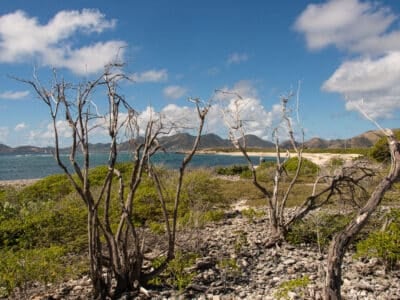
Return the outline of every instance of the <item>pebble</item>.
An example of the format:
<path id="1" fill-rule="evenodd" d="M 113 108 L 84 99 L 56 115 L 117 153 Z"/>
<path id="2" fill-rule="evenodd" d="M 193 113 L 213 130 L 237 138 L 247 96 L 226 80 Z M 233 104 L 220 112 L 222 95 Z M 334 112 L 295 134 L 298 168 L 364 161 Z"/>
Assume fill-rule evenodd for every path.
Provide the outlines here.
<path id="1" fill-rule="evenodd" d="M 267 237 L 268 220 L 264 218 L 252 223 L 238 214 L 234 214 L 229 220 L 206 226 L 200 236 L 204 238 L 200 243 L 202 256 L 198 258 L 193 268 L 198 273 L 193 282 L 184 293 L 168 289 L 161 291 L 149 291 L 154 299 L 193 299 L 216 300 L 247 299 L 275 299 L 274 294 L 279 291 L 282 284 L 296 278 L 308 276 L 310 282 L 306 287 L 290 290 L 287 295 L 291 299 L 322 299 L 326 254 L 320 255 L 317 248 L 306 245 L 295 246 L 284 244 L 279 247 L 268 249 L 264 249 L 260 243 L 260 235 L 263 231 Z M 344 258 L 342 272 L 342 295 L 344 299 L 400 299 L 400 271 L 385 272 L 384 267 L 375 259 L 361 261 L 354 258 L 353 253 L 349 252 Z M 77 280 L 63 283 L 59 286 L 55 285 L 30 297 L 35 300 L 54 299 L 89 299 L 92 291 L 90 280 L 87 276 Z M 217 263 L 227 258 L 237 261 L 238 270 L 234 272 L 220 270 Z M 235 250 L 235 242 L 240 238 L 242 242 L 240 251 Z"/>

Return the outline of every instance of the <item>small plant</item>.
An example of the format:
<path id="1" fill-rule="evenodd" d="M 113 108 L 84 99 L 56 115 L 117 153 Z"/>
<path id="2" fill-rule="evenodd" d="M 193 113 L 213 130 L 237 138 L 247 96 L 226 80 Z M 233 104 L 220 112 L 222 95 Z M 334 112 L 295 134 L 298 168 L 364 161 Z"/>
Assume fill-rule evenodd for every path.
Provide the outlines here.
<path id="1" fill-rule="evenodd" d="M 225 286 L 226 286 L 228 279 L 234 279 L 240 276 L 241 272 L 240 268 L 237 263 L 237 260 L 233 258 L 223 258 L 218 262 L 217 266 L 221 273 L 222 280 Z"/>
<path id="2" fill-rule="evenodd" d="M 304 220 L 299 221 L 293 225 L 287 235 L 287 241 L 293 244 L 310 244 L 317 245 L 320 251 L 324 250 L 327 246 L 331 240 L 335 233 L 343 229 L 347 224 L 351 216 L 347 215 L 335 214 L 316 214 Z"/>
<path id="3" fill-rule="evenodd" d="M 389 225 L 383 230 L 377 230 L 370 233 L 368 237 L 364 240 L 357 243 L 357 248 L 356 257 L 373 257 L 377 258 L 384 263 L 386 270 L 391 270 L 395 269 L 397 262 L 400 261 L 400 210 L 392 210 L 390 214 L 387 216 L 391 221 Z"/>
<path id="4" fill-rule="evenodd" d="M 242 215 L 248 219 L 249 221 L 254 222 L 255 219 L 260 218 L 265 215 L 265 213 L 264 211 L 256 210 L 252 208 L 247 208 L 249 209 L 244 209 L 241 211 Z"/>
<path id="5" fill-rule="evenodd" d="M 277 291 L 275 292 L 274 296 L 278 299 L 290 299 L 289 294 L 291 292 L 293 292 L 297 294 L 302 298 L 306 295 L 304 295 L 304 290 L 310 282 L 310 280 L 308 276 L 304 276 L 302 277 L 297 278 L 287 281 L 286 281 L 280 284 Z"/>
<path id="6" fill-rule="evenodd" d="M 343 166 L 345 162 L 344 159 L 337 157 L 332 158 L 329 162 L 329 165 L 332 167 L 339 167 Z"/>
<path id="7" fill-rule="evenodd" d="M 62 258 L 66 251 L 61 247 L 54 246 L 46 249 L 38 249 L 14 251 L 10 250 L 1 250 L 0 273 L 0 297 L 10 296 L 15 289 L 18 289 L 23 292 L 27 289 L 28 285 L 33 282 L 40 282 L 44 284 L 57 281 L 63 277 L 67 271 L 63 262 Z"/>
<path id="8" fill-rule="evenodd" d="M 236 237 L 235 241 L 234 248 L 236 254 L 240 254 L 244 249 L 246 247 L 248 247 L 249 243 L 248 245 L 247 233 L 244 231 L 240 230 L 236 232 Z"/>
<path id="9" fill-rule="evenodd" d="M 197 257 L 197 255 L 193 253 L 183 253 L 178 251 L 176 254 L 174 259 L 170 261 L 166 271 L 168 277 L 167 282 L 170 285 L 176 288 L 180 291 L 184 289 L 191 283 L 193 279 L 196 275 L 195 271 L 188 269 L 193 266 Z"/>

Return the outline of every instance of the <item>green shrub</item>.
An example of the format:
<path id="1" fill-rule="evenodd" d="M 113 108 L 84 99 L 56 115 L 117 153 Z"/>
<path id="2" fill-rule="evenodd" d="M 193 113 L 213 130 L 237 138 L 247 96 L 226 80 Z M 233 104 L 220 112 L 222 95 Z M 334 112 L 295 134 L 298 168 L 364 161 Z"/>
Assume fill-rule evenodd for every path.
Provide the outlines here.
<path id="1" fill-rule="evenodd" d="M 311 282 L 308 276 L 304 276 L 302 277 L 301 277 L 284 282 L 279 285 L 278 289 L 274 295 L 277 299 L 291 299 L 289 296 L 289 292 L 294 292 L 300 296 L 302 299 L 305 295 L 304 294 L 304 290 L 310 283 Z"/>
<path id="2" fill-rule="evenodd" d="M 165 284 L 175 288 L 180 291 L 186 288 L 193 280 L 196 275 L 196 273 L 192 268 L 195 262 L 197 255 L 193 253 L 184 253 L 180 251 L 177 251 L 174 259 L 169 262 L 168 266 L 164 272 L 160 275 L 152 279 L 148 284 L 161 285 Z M 160 257 L 152 262 L 153 267 L 156 268 L 161 265 L 164 261 L 166 257 Z"/>
<path id="3" fill-rule="evenodd" d="M 319 166 L 307 159 L 303 158 L 302 159 L 302 163 L 300 171 L 300 175 L 316 175 L 319 171 Z M 284 165 L 285 168 L 288 173 L 295 173 L 298 167 L 298 161 L 299 163 L 298 157 L 292 157 L 285 162 Z"/>
<path id="4" fill-rule="evenodd" d="M 390 154 L 388 142 L 386 137 L 381 137 L 370 150 L 369 155 L 374 159 L 379 162 L 389 162 L 390 160 Z M 395 136 L 399 141 L 400 139 L 400 130 L 395 130 L 394 132 Z"/>
<path id="5" fill-rule="evenodd" d="M 62 257 L 65 255 L 65 249 L 58 246 L 53 246 L 48 248 L 40 248 L 36 249 L 15 251 L 11 250 L 4 250 L 0 251 L 1 258 L 0 263 L 0 292 L 4 293 L 0 296 L 10 296 L 14 289 L 18 288 L 23 291 L 28 287 L 30 283 L 36 282 L 47 283 L 54 282 L 63 278 L 68 270 L 66 268 Z"/>
<path id="6" fill-rule="evenodd" d="M 244 209 L 241 211 L 242 215 L 248 219 L 248 220 L 253 222 L 255 219 L 263 217 L 265 215 L 265 211 L 260 210 L 256 210 L 252 208 L 247 208 L 249 209 Z"/>
<path id="7" fill-rule="evenodd" d="M 216 173 L 220 175 L 225 175 L 229 176 L 240 175 L 244 172 L 247 171 L 249 171 L 249 167 L 246 165 L 231 165 L 233 166 L 223 167 L 217 167 L 216 169 Z"/>
<path id="8" fill-rule="evenodd" d="M 293 244 L 310 244 L 318 246 L 322 250 L 326 248 L 334 235 L 336 233 L 343 229 L 351 219 L 350 215 L 333 214 L 329 214 L 321 213 L 322 214 L 311 215 L 305 219 L 299 221 L 293 224 L 290 229 L 287 235 L 287 241 Z"/>
<path id="9" fill-rule="evenodd" d="M 58 200 L 72 191 L 72 186 L 66 175 L 57 174 L 55 175 L 51 175 L 40 180 L 35 183 L 24 188 L 18 193 L 18 197 L 25 202 L 36 201 L 41 201 Z"/>
<path id="10" fill-rule="evenodd" d="M 343 166 L 344 162 L 345 162 L 344 159 L 337 157 L 335 157 L 330 160 L 328 165 L 332 167 L 339 167 Z"/>
<path id="11" fill-rule="evenodd" d="M 357 243 L 357 250 L 356 257 L 373 257 L 377 258 L 384 263 L 386 269 L 390 270 L 394 269 L 398 261 L 400 261 L 400 210 L 393 209 L 391 213 L 387 217 L 392 220 L 388 227 L 384 230 L 376 230 L 370 233 L 368 237 L 364 240 Z"/>
<path id="12" fill-rule="evenodd" d="M 64 245 L 70 249 L 81 250 L 84 246 L 86 239 L 86 214 L 77 200 L 64 199 L 57 202 L 46 202 L 40 203 L 32 202 L 28 202 L 25 208 L 21 209 L 18 213 L 4 220 L 0 224 L 0 248 L 27 249 L 38 247 L 48 247 L 52 245 Z"/>
<path id="13" fill-rule="evenodd" d="M 237 259 L 233 258 L 223 258 L 217 263 L 217 267 L 220 271 L 223 283 L 224 283 L 225 285 L 229 278 L 230 279 L 234 279 L 239 276 L 241 275 L 241 270 L 237 262 Z"/>

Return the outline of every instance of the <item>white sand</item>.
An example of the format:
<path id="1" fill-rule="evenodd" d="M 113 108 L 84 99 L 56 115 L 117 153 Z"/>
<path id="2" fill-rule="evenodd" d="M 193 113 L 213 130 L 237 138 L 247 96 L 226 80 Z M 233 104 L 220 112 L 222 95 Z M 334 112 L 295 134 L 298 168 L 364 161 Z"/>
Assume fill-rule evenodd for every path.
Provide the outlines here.
<path id="1" fill-rule="evenodd" d="M 22 187 L 30 185 L 34 183 L 40 179 L 18 179 L 16 180 L 0 180 L 0 186 L 9 186 Z"/>
<path id="2" fill-rule="evenodd" d="M 362 155 L 359 154 L 346 154 L 326 153 L 303 153 L 302 156 L 307 159 L 320 166 L 325 165 L 334 158 L 339 158 L 345 161 L 350 161 Z M 248 154 L 249 156 L 268 157 L 276 157 L 276 152 L 249 152 Z M 243 154 L 240 152 L 209 152 L 205 151 L 201 153 L 205 153 L 236 156 L 240 156 Z M 286 153 L 281 153 L 281 157 L 284 158 L 286 157 Z M 292 152 L 290 155 L 295 156 Z"/>

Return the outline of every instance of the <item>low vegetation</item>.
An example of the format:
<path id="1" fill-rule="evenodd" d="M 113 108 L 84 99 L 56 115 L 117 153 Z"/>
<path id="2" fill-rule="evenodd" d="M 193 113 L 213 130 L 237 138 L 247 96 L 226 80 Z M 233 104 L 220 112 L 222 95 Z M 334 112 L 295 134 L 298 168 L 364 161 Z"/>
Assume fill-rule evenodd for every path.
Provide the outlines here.
<path id="1" fill-rule="evenodd" d="M 0 262 L 0 297 L 7 297 L 17 290 L 22 293 L 35 282 L 47 283 L 60 281 L 81 276 L 88 273 L 88 265 L 86 257 L 87 242 L 86 213 L 82 208 L 79 198 L 64 175 L 52 175 L 24 188 L 18 189 L 7 187 L 0 187 L 0 254 L 2 258 Z M 248 174 L 248 166 L 232 166 L 211 170 L 197 169 L 189 171 L 184 179 L 178 219 L 178 230 L 184 230 L 204 227 L 207 223 L 223 220 L 229 206 L 240 200 L 245 200 L 249 208 L 242 210 L 242 216 L 250 222 L 254 222 L 266 216 L 266 201 L 261 192 L 254 187 Z M 390 270 L 397 268 L 400 258 L 398 247 L 400 243 L 400 212 L 394 209 L 382 219 L 382 215 L 372 220 L 369 227 L 362 234 L 363 239 L 356 240 L 357 257 L 377 258 Z M 295 245 L 306 244 L 316 246 L 321 253 L 325 252 L 334 234 L 342 230 L 354 215 L 348 214 L 318 212 L 294 223 L 287 235 L 287 241 Z M 135 225 L 149 231 L 156 236 L 165 234 L 165 228 L 154 182 L 145 176 L 135 198 L 135 212 L 133 216 Z M 196 275 L 192 267 L 199 253 L 179 251 L 163 272 L 149 282 L 149 286 L 169 286 L 179 290 L 185 289 Z M 298 206 L 310 192 L 312 180 L 320 171 L 319 167 L 309 161 L 304 160 L 300 171 L 299 184 L 294 187 L 287 203 L 288 207 Z M 302 290 L 310 281 L 306 276 L 281 284 L 275 296 L 279 299 L 286 299 L 291 290 L 300 295 Z M 173 195 L 177 177 L 177 171 L 159 168 L 158 172 L 166 195 Z M 217 265 L 226 281 L 240 273 L 240 269 L 233 258 L 221 258 Z M 267 185 L 271 183 L 274 164 L 266 161 L 257 168 L 257 177 Z M 101 166 L 90 170 L 90 178 L 93 187 L 100 189 L 107 168 Z M 286 179 L 282 180 L 282 186 L 288 185 L 298 163 L 294 157 L 285 163 Z M 239 255 L 245 247 L 247 242 L 246 232 L 238 231 L 234 249 Z M 398 199 L 398 186 L 386 195 L 386 203 L 392 203 Z M 110 208 L 110 216 L 117 216 L 120 208 L 115 198 Z M 130 165 L 122 163 L 117 166 L 124 177 L 129 175 Z M 338 159 L 331 162 L 331 166 L 340 167 L 344 162 Z M 167 210 L 172 211 L 172 198 L 167 200 Z M 224 175 L 237 176 L 234 180 L 215 175 Z M 339 201 L 330 206 L 337 209 L 342 208 Z M 164 257 L 160 256 L 154 263 L 162 263 Z M 117 187 L 113 187 L 113 195 L 118 193 Z M 386 224 L 382 230 L 382 222 Z M 339 198 L 333 198 L 333 202 Z"/>
<path id="2" fill-rule="evenodd" d="M 393 209 L 385 215 L 384 222 L 382 228 L 373 230 L 367 237 L 365 240 L 361 240 L 357 245 L 356 257 L 378 258 L 381 263 L 383 263 L 388 271 L 395 269 L 400 260 L 400 209 Z"/>

